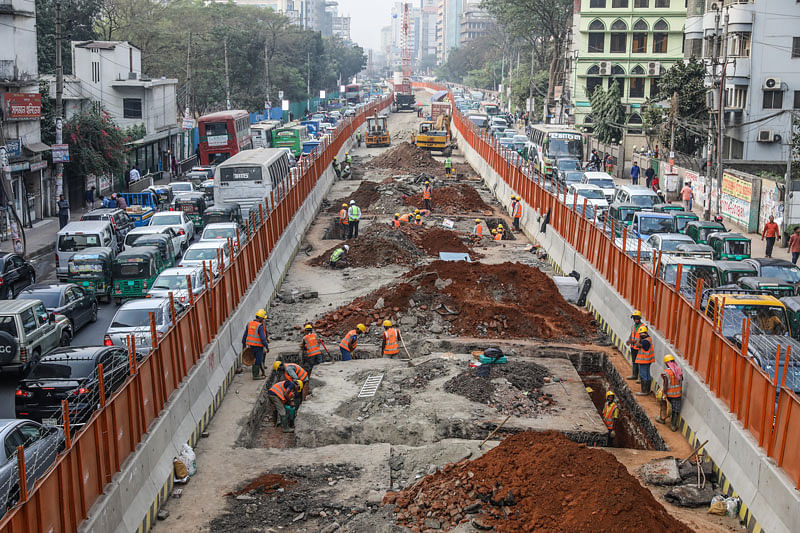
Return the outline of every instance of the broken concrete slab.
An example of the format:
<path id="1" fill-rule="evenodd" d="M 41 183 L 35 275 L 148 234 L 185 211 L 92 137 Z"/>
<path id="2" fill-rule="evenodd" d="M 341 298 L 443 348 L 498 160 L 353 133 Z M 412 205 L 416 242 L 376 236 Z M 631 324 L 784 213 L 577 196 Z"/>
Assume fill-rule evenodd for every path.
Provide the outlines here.
<path id="1" fill-rule="evenodd" d="M 682 507 L 703 507 L 708 506 L 716 493 L 712 487 L 712 483 L 706 483 L 703 488 L 699 488 L 695 485 L 682 485 L 674 487 L 663 496 L 669 502 Z"/>
<path id="2" fill-rule="evenodd" d="M 643 465 L 638 469 L 638 473 L 642 476 L 646 483 L 654 485 L 677 485 L 681 483 L 682 479 L 678 467 L 677 460 L 672 456 L 663 458 L 655 459 Z"/>

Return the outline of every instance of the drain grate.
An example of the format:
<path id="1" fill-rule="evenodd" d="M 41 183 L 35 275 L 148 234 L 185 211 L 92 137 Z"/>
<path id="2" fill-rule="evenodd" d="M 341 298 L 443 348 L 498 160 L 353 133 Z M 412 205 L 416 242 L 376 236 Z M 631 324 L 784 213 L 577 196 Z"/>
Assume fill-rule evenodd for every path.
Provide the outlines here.
<path id="1" fill-rule="evenodd" d="M 380 384 L 381 384 L 384 374 L 378 375 L 369 375 L 366 379 L 358 395 L 358 398 L 362 398 L 371 397 L 375 395 Z"/>

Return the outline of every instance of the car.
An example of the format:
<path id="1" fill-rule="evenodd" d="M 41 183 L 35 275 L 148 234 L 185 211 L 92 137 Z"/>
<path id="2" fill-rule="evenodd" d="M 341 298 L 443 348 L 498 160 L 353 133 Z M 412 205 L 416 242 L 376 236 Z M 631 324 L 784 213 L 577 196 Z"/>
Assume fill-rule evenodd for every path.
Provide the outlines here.
<path id="1" fill-rule="evenodd" d="M 95 294 L 73 283 L 64 284 L 40 284 L 29 286 L 18 295 L 17 300 L 40 300 L 49 312 L 65 316 L 70 322 L 72 333 L 76 332 L 86 325 L 97 321 L 98 311 L 98 304 Z"/>
<path id="2" fill-rule="evenodd" d="M 78 428 L 88 421 L 99 404 L 100 388 L 98 365 L 103 364 L 103 381 L 106 397 L 110 397 L 112 393 L 124 384 L 129 374 L 129 360 L 127 347 L 95 346 L 73 347 L 56 349 L 32 364 L 18 384 L 15 396 L 15 411 L 18 418 L 24 418 L 59 426 L 58 421 L 62 420 L 62 400 L 69 400 L 69 420 L 71 428 Z"/>
<path id="3" fill-rule="evenodd" d="M 28 364 L 38 359 L 56 347 L 69 345 L 73 336 L 70 323 L 67 317 L 48 312 L 44 304 L 38 300 L 0 300 L 0 344 L 5 336 L 6 341 L 10 340 L 12 348 L 4 350 L 0 356 L 0 375 L 18 375 L 26 369 Z"/>
<path id="4" fill-rule="evenodd" d="M 677 233 L 657 233 L 651 235 L 646 241 L 649 246 L 656 252 L 660 251 L 666 254 L 670 252 L 674 252 L 678 251 L 678 246 L 682 244 L 695 244 L 691 238 L 683 234 Z"/>
<path id="5" fill-rule="evenodd" d="M 188 181 L 182 181 L 184 182 L 177 181 L 179 182 L 171 182 L 170 185 L 174 194 L 177 195 L 183 193 L 190 192 L 194 192 L 195 188 L 193 183 Z"/>
<path id="6" fill-rule="evenodd" d="M 112 228 L 116 235 L 117 241 L 117 251 L 122 251 L 125 237 L 135 226 L 133 221 L 124 209 L 116 208 L 98 208 L 88 212 L 81 216 L 81 221 L 89 221 L 108 220 L 111 224 Z"/>
<path id="7" fill-rule="evenodd" d="M 170 291 L 173 295 L 173 299 L 186 306 L 190 304 L 187 277 L 191 279 L 192 292 L 196 298 L 200 295 L 205 288 L 206 279 L 202 266 L 191 266 L 189 267 L 175 267 L 164 270 L 156 279 L 147 294 L 146 298 L 169 298 Z"/>
<path id="8" fill-rule="evenodd" d="M 34 487 L 35 482 L 45 474 L 55 462 L 59 453 L 64 447 L 64 433 L 61 428 L 44 426 L 36 422 L 22 419 L 0 419 L 0 441 L 3 447 L 4 453 L 0 454 L 0 508 L 6 510 L 16 504 L 19 500 L 19 475 L 17 453 L 17 446 L 23 446 L 26 469 L 26 480 L 29 490 Z"/>
<path id="9" fill-rule="evenodd" d="M 237 238 L 238 226 L 235 222 L 229 222 L 225 223 L 216 223 L 206 225 L 200 238 L 200 242 L 213 241 L 232 239 L 235 250 L 238 250 Z M 238 238 L 243 239 L 247 236 L 240 233 Z"/>
<path id="10" fill-rule="evenodd" d="M 581 182 L 582 183 L 595 185 L 601 188 L 608 202 L 611 203 L 614 199 L 616 188 L 613 178 L 608 174 L 604 172 L 586 171 L 583 175 Z"/>
<path id="11" fill-rule="evenodd" d="M 351 117 L 355 116 L 356 113 L 354 108 L 352 108 L 348 107 L 344 112 L 344 116 L 347 117 Z"/>
<path id="12" fill-rule="evenodd" d="M 594 213 L 601 214 L 608 210 L 609 205 L 602 190 L 598 186 L 579 183 L 573 183 L 568 186 L 565 201 L 566 205 L 571 206 L 577 201 L 578 207 L 582 208 L 585 198 L 587 206 L 591 206 L 593 212 L 590 218 L 594 218 Z M 587 217 L 590 211 L 587 208 Z"/>
<path id="13" fill-rule="evenodd" d="M 749 258 L 742 261 L 752 267 L 756 270 L 758 276 L 763 277 L 776 278 L 794 285 L 796 290 L 800 289 L 800 268 L 787 260 L 772 258 Z"/>
<path id="14" fill-rule="evenodd" d="M 631 226 L 631 230 L 636 237 L 643 239 L 647 239 L 650 235 L 662 233 L 678 233 L 674 218 L 671 214 L 647 211 L 634 213 Z"/>
<path id="15" fill-rule="evenodd" d="M 287 154 L 289 161 L 290 168 L 296 166 L 297 160 L 290 148 L 286 147 L 282 147 L 278 149 L 285 151 Z"/>
<path id="16" fill-rule="evenodd" d="M 660 197 L 651 189 L 644 186 L 634 185 L 620 185 L 616 190 L 614 202 L 619 203 L 628 203 L 636 205 L 646 210 L 652 210 L 655 205 L 663 203 Z"/>
<path id="17" fill-rule="evenodd" d="M 657 277 L 669 285 L 674 287 L 677 281 L 679 266 L 681 271 L 680 290 L 689 301 L 694 299 L 698 284 L 698 280 L 702 280 L 702 286 L 704 290 L 714 290 L 719 285 L 720 275 L 719 269 L 712 260 L 705 258 L 677 256 L 662 254 L 659 259 Z"/>
<path id="18" fill-rule="evenodd" d="M 145 298 L 126 301 L 116 312 L 107 329 L 104 338 L 104 345 L 128 348 L 128 336 L 133 335 L 135 342 L 136 353 L 147 354 L 153 349 L 150 324 L 150 312 L 154 315 L 156 334 L 160 339 L 173 325 L 171 313 L 170 302 L 169 298 Z M 179 302 L 175 302 L 177 316 L 183 313 L 184 307 Z"/>
<path id="19" fill-rule="evenodd" d="M 0 299 L 10 299 L 16 297 L 22 290 L 31 285 L 35 284 L 36 278 L 35 268 L 18 254 L 14 253 L 2 253 L 0 256 Z"/>
<path id="20" fill-rule="evenodd" d="M 173 229 L 177 234 L 179 238 L 179 245 L 178 249 L 184 253 L 189 244 L 194 238 L 194 224 L 183 211 L 165 211 L 154 214 L 150 219 L 148 227 L 168 227 Z"/>
<path id="21" fill-rule="evenodd" d="M 226 266 L 230 264 L 231 256 L 231 251 L 227 241 L 201 241 L 190 246 L 185 253 L 179 263 L 179 267 L 197 266 L 201 266 L 205 263 L 211 267 L 215 277 L 221 274 L 221 269 L 219 263 L 219 252 L 222 251 L 222 260 Z"/>
<path id="22" fill-rule="evenodd" d="M 176 261 L 182 251 L 181 247 L 183 242 L 182 236 L 177 233 L 173 227 L 169 226 L 156 226 L 154 227 L 146 226 L 136 228 L 127 234 L 125 244 L 130 247 L 141 237 L 145 235 L 159 234 L 163 234 L 172 239 L 173 249 Z"/>

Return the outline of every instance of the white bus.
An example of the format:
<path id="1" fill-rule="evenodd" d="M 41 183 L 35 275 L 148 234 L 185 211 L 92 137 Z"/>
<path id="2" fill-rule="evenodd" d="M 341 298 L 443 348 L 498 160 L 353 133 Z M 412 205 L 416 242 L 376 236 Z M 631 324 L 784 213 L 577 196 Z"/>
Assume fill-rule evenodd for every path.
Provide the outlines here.
<path id="1" fill-rule="evenodd" d="M 262 202 L 266 208 L 270 208 L 269 198 L 272 191 L 276 202 L 285 195 L 290 183 L 290 169 L 287 151 L 280 149 L 264 148 L 241 151 L 216 167 L 214 178 L 214 203 L 238 203 L 241 209 L 243 217 L 248 217 L 251 209 L 256 210 Z"/>
<path id="2" fill-rule="evenodd" d="M 280 125 L 280 121 L 274 120 L 266 120 L 250 125 L 250 132 L 253 142 L 253 148 L 268 148 L 272 147 L 273 133 L 276 128 Z"/>
<path id="3" fill-rule="evenodd" d="M 584 144 L 582 134 L 570 126 L 545 124 L 537 124 L 530 127 L 529 138 L 532 144 L 529 160 L 533 162 L 539 170 L 547 176 L 551 176 L 557 159 L 567 158 L 576 159 L 582 163 L 584 156 Z"/>

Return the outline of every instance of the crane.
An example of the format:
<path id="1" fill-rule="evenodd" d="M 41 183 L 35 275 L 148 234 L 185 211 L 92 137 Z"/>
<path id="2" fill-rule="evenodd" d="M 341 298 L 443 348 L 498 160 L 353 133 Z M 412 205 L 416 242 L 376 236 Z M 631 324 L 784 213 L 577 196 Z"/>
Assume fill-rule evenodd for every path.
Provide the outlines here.
<path id="1" fill-rule="evenodd" d="M 412 65 L 411 67 L 412 44 L 410 28 L 411 22 L 410 3 L 406 2 L 403 5 L 403 11 L 401 23 L 401 71 L 399 80 L 395 79 L 394 88 L 394 108 L 396 111 L 405 110 L 414 110 L 415 104 L 415 98 L 412 90 L 411 79 Z"/>

